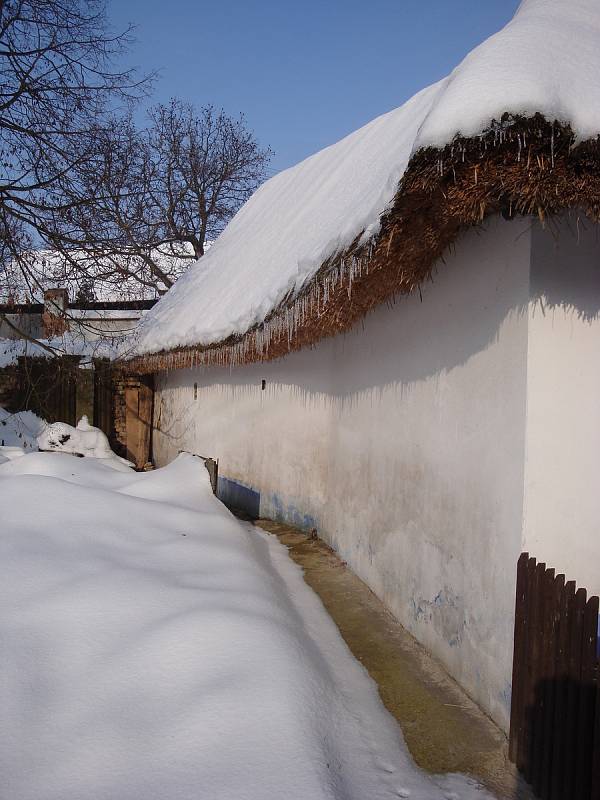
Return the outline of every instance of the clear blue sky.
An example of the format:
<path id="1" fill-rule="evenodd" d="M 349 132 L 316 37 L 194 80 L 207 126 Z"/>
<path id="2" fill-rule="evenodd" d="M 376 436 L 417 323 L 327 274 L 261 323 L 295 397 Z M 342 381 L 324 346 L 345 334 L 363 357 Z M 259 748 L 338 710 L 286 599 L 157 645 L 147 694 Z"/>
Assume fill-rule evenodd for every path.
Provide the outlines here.
<path id="1" fill-rule="evenodd" d="M 212 103 L 233 115 L 242 112 L 261 143 L 274 149 L 273 172 L 292 165 L 312 153 L 336 141 L 378 115 L 398 106 L 418 90 L 442 78 L 476 45 L 510 21 L 520 0 L 356 0 L 306 0 L 297 3 L 286 0 L 110 0 L 109 11 L 113 24 L 119 28 L 130 22 L 137 26 L 137 41 L 128 60 L 144 70 L 161 70 L 153 101 L 165 101 L 174 96 L 198 105 Z"/>

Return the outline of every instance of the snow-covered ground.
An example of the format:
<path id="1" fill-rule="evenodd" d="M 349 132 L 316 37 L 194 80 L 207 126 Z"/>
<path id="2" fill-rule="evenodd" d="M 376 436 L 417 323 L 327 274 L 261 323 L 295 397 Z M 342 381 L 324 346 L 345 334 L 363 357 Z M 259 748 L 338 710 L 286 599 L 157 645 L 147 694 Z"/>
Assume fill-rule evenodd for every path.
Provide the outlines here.
<path id="1" fill-rule="evenodd" d="M 453 776 L 437 782 L 414 767 L 396 724 L 381 705 L 374 682 L 349 652 L 335 626 L 279 541 L 233 518 L 213 495 L 202 460 L 183 454 L 169 466 L 151 473 L 120 473 L 99 461 L 55 453 L 33 453 L 0 465 L 0 570 L 0 649 L 3 661 L 0 685 L 0 795 L 11 800 L 277 800 L 373 800 L 406 797 L 422 800 L 490 797 L 465 778 Z"/>

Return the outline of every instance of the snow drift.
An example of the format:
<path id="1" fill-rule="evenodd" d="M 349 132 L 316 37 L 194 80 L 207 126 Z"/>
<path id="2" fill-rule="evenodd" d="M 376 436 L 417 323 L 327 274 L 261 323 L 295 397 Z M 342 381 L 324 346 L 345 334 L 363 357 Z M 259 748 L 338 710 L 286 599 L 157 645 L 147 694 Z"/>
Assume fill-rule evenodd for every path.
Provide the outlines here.
<path id="1" fill-rule="evenodd" d="M 401 107 L 378 118 L 341 141 L 272 178 L 260 188 L 232 220 L 208 253 L 184 274 L 140 324 L 137 355 L 193 345 L 207 346 L 241 334 L 264 321 L 284 299 L 299 293 L 326 260 L 346 250 L 359 236 L 365 241 L 377 233 L 381 217 L 391 203 L 412 155 L 424 147 L 447 145 L 455 135 L 476 136 L 505 113 L 530 116 L 540 112 L 549 120 L 570 124 L 580 140 L 597 136 L 600 129 L 600 5 L 594 0 L 523 0 L 512 22 L 469 54 L 450 76 L 416 95 Z"/>
<path id="2" fill-rule="evenodd" d="M 456 777 L 440 785 L 414 767 L 395 724 L 381 704 L 375 685 L 347 649 L 332 621 L 277 541 L 234 520 L 213 495 L 202 460 L 183 454 L 168 467 L 153 473 L 120 473 L 97 459 L 82 459 L 51 453 L 33 453 L 0 466 L 0 503 L 4 513 L 0 534 L 0 646 L 2 653 L 0 744 L 1 796 L 11 800 L 309 800 L 376 800 L 411 796 L 412 800 L 487 798 L 471 781 Z"/>

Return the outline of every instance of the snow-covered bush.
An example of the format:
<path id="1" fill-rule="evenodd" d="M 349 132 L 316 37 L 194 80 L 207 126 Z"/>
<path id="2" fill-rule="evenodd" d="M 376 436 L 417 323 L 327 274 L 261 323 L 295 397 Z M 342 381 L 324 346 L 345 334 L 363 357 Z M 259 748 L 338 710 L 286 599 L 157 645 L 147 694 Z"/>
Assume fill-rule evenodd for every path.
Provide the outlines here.
<path id="1" fill-rule="evenodd" d="M 38 449 L 42 451 L 53 451 L 100 459 L 110 462 L 113 467 L 117 464 L 132 467 L 132 463 L 118 456 L 111 448 L 107 436 L 100 429 L 89 424 L 87 416 L 83 415 L 76 427 L 60 422 L 49 424 L 37 438 Z"/>
<path id="2" fill-rule="evenodd" d="M 18 448 L 25 451 L 36 450 L 37 446 L 36 440 L 48 424 L 31 411 L 23 411 L 12 413 L 0 407 L 0 451 L 6 456 L 5 450 Z"/>

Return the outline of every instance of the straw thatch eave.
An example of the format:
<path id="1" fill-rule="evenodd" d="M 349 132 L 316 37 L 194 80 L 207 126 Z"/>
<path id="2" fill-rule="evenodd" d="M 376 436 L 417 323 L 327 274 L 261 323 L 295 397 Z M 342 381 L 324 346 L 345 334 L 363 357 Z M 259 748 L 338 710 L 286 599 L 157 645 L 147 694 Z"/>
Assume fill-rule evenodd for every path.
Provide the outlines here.
<path id="1" fill-rule="evenodd" d="M 571 128 L 537 116 L 529 118 L 505 117 L 476 138 L 457 137 L 446 147 L 419 150 L 412 158 L 398 188 L 392 207 L 382 218 L 379 235 L 366 245 L 358 246 L 358 238 L 347 251 L 329 259 L 301 292 L 284 300 L 263 323 L 244 333 L 213 345 L 190 347 L 136 357 L 120 365 L 128 372 L 145 373 L 204 365 L 234 365 L 275 359 L 351 328 L 355 323 L 375 307 L 400 295 L 418 291 L 421 284 L 431 278 L 434 266 L 465 228 L 481 224 L 487 216 L 501 212 L 507 219 L 517 215 L 535 215 L 543 221 L 566 209 L 577 209 L 595 221 L 600 221 L 600 143 L 598 139 L 577 144 Z"/>

